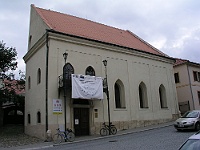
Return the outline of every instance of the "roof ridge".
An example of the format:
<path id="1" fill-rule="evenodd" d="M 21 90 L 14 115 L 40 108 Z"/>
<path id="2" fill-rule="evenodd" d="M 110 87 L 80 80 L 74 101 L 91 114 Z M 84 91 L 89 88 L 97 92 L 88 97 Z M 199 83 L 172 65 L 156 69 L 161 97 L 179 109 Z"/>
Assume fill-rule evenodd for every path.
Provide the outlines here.
<path id="1" fill-rule="evenodd" d="M 67 15 L 74 18 L 80 19 L 84 21 L 86 21 L 97 24 L 105 26 L 111 28 L 121 31 L 125 32 L 128 30 L 117 28 L 119 27 L 113 27 L 113 26 L 98 22 L 91 20 L 86 18 L 78 17 L 74 15 L 69 14 L 60 12 L 58 11 L 47 9 L 42 8 L 38 7 L 37 7 L 33 4 L 31 4 L 36 10 L 39 9 L 47 11 L 52 11 L 50 12 L 58 13 L 62 15 Z M 46 20 L 45 22 L 47 22 L 47 21 L 44 16 L 38 11 L 37 11 L 42 17 L 45 21 Z M 53 29 L 49 24 L 48 25 Z"/>
<path id="2" fill-rule="evenodd" d="M 159 53 L 165 56 L 170 57 L 164 53 L 153 46 L 138 36 L 129 30 L 125 30 L 136 38 L 140 40 L 140 41 L 144 43 L 148 46 L 149 46 L 155 50 Z"/>

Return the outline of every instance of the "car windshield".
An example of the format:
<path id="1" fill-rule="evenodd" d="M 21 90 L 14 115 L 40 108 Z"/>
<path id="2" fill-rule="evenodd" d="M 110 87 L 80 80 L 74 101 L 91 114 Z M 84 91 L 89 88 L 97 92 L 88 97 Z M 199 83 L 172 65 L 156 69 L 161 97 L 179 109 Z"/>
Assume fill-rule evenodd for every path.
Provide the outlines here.
<path id="1" fill-rule="evenodd" d="M 200 140 L 196 139 L 188 139 L 181 147 L 179 150 L 199 150 L 200 148 Z"/>
<path id="2" fill-rule="evenodd" d="M 184 118 L 197 118 L 199 113 L 197 112 L 187 112 L 181 117 Z"/>

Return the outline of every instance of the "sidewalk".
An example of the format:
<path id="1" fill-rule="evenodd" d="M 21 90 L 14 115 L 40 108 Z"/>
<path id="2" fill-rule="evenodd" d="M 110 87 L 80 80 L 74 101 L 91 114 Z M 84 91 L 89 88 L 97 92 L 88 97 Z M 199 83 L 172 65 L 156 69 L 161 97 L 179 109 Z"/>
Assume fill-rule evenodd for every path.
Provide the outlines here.
<path id="1" fill-rule="evenodd" d="M 121 135 L 135 133 L 144 131 L 148 130 L 152 130 L 155 129 L 169 126 L 173 125 L 173 122 L 170 122 L 166 123 L 155 125 L 144 127 L 137 128 L 124 130 L 118 131 L 116 135 L 103 136 L 103 137 L 99 135 L 95 135 L 87 136 L 76 137 L 74 142 L 70 142 L 70 144 L 72 144 L 74 143 L 87 141 L 100 139 L 103 138 L 108 138 L 112 136 L 112 137 L 115 136 L 119 136 Z M 42 148 L 46 148 L 56 146 L 53 142 L 38 142 L 38 143 L 26 145 L 15 147 L 5 148 L 1 148 L 0 146 L 0 150 L 20 150 L 18 149 L 23 150 L 34 150 Z M 63 142 L 65 143 L 60 143 L 63 144 L 69 144 L 69 142 Z"/>

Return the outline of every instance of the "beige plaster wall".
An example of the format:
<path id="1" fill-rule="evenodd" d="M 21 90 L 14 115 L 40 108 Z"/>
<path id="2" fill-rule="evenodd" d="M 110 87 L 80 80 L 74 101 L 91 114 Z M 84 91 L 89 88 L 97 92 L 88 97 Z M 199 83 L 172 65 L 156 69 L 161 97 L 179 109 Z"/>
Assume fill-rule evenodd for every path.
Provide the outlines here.
<path id="1" fill-rule="evenodd" d="M 163 57 L 159 57 L 155 55 L 151 55 L 110 45 L 99 43 L 92 41 L 65 36 L 52 33 L 49 33 L 49 38 L 48 47 L 49 45 L 48 64 L 48 125 L 53 134 L 60 125 L 64 125 L 64 114 L 58 115 L 53 115 L 53 99 L 62 99 L 63 105 L 64 107 L 63 92 L 61 92 L 59 97 L 58 82 L 58 76 L 62 75 L 64 63 L 63 55 L 64 51 L 68 53 L 67 61 L 74 67 L 75 74 L 85 74 L 85 71 L 88 66 L 92 66 L 95 70 L 96 76 L 105 77 L 105 69 L 101 60 L 107 59 L 108 63 L 107 69 L 108 83 L 110 95 L 110 105 L 111 121 L 116 125 L 118 129 L 125 129 L 165 122 L 174 119 L 178 112 L 177 99 L 174 80 L 172 61 Z M 47 50 L 44 35 L 46 32 L 46 26 L 33 10 L 31 12 L 30 29 L 30 33 L 33 37 L 29 48 L 31 48 L 25 56 L 27 80 L 31 76 L 31 89 L 27 89 L 28 86 L 26 81 L 25 128 L 26 133 L 41 138 L 45 138 L 46 110 L 45 103 L 46 99 L 45 95 L 46 75 L 46 62 Z M 108 119 L 106 95 L 104 93 L 104 100 L 95 100 L 90 107 L 90 134 L 94 134 L 98 132 L 103 121 L 107 122 Z M 122 84 L 123 82 L 125 102 L 125 108 L 121 109 L 116 109 L 115 105 L 114 88 L 114 83 L 119 80 Z M 149 109 L 141 109 L 139 106 L 139 92 L 138 87 L 141 82 L 144 82 L 147 88 L 148 102 Z M 73 128 L 73 108 L 70 90 L 67 94 L 67 106 L 66 110 L 67 118 L 67 127 L 74 129 Z M 160 107 L 159 94 L 159 87 L 162 83 L 166 90 L 167 104 L 168 108 L 162 109 Z M 41 69 L 42 77 L 41 83 L 37 85 L 37 71 L 39 67 Z M 41 123 L 37 124 L 37 112 L 41 111 Z M 31 116 L 31 123 L 27 124 L 27 116 L 30 112 Z M 98 117 L 94 118 L 94 109 L 98 109 Z"/>

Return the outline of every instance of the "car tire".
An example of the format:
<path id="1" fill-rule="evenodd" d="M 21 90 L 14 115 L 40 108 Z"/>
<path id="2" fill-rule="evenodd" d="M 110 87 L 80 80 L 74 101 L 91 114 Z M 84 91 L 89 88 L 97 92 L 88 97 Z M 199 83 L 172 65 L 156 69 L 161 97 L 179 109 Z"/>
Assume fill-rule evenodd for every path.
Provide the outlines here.
<path id="1" fill-rule="evenodd" d="M 177 131 L 180 131 L 178 132 L 183 131 L 181 129 L 177 129 Z"/>
<path id="2" fill-rule="evenodd" d="M 200 130 L 200 123 L 198 121 L 195 126 L 195 130 L 198 131 Z"/>

